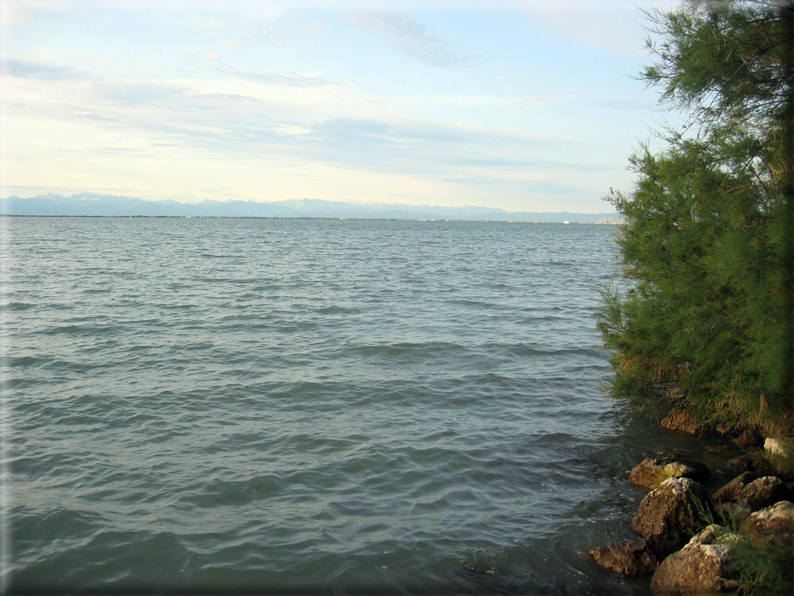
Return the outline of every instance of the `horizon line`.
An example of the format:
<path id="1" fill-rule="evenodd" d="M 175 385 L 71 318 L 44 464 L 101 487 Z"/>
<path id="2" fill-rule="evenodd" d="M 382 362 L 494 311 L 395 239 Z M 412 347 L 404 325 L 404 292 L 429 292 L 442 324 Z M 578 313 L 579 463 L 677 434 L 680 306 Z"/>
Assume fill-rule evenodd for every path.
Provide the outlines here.
<path id="1" fill-rule="evenodd" d="M 264 200 L 260 201 L 249 199 L 237 199 L 231 198 L 223 200 L 204 198 L 200 201 L 190 202 L 184 202 L 173 198 L 159 199 L 147 199 L 133 195 L 108 194 L 86 191 L 82 191 L 68 195 L 52 192 L 24 197 L 16 195 L 8 195 L 4 197 L 0 197 L 0 201 L 19 200 L 47 199 L 52 196 L 72 200 L 79 200 L 80 196 L 90 195 L 99 198 L 111 198 L 135 200 L 147 203 L 166 203 L 171 202 L 186 206 L 196 206 L 206 202 L 218 204 L 241 203 L 252 205 L 273 205 L 293 202 L 310 201 L 340 205 L 348 205 L 356 207 L 384 206 L 413 209 L 446 209 L 455 210 L 480 209 L 510 214 L 534 213 L 541 214 L 601 215 L 619 214 L 615 211 L 571 211 L 567 209 L 556 211 L 509 210 L 499 207 L 490 207 L 483 205 L 464 205 L 454 206 L 426 204 L 393 203 L 376 201 L 370 202 L 357 202 L 322 199 L 307 197 L 296 199 Z M 278 218 L 286 216 L 221 216 L 225 217 L 253 217 Z M 390 219 L 374 217 L 365 219 Z M 307 218 L 314 218 L 318 216 L 303 216 Z M 173 217 L 185 217 L 175 215 Z"/>

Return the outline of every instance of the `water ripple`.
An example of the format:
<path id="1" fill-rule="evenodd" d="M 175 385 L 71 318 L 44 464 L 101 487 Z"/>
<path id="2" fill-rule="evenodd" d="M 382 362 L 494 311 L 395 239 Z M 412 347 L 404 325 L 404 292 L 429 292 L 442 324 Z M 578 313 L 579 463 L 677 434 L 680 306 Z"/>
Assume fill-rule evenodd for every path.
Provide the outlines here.
<path id="1" fill-rule="evenodd" d="M 619 408 L 600 391 L 610 367 L 591 318 L 599 286 L 617 271 L 611 227 L 451 222 L 246 220 L 73 218 L 13 218 L 3 301 L 13 348 L 4 364 L 11 428 L 7 438 L 13 509 L 12 587 L 19 589 L 291 591 L 322 588 L 342 595 L 369 589 L 398 593 L 644 592 L 642 586 L 620 585 L 590 570 L 582 552 L 611 529 L 635 496 L 621 493 L 627 448 L 611 441 L 621 421 L 602 414 Z M 632 449 L 645 449 L 651 435 L 643 428 Z"/>

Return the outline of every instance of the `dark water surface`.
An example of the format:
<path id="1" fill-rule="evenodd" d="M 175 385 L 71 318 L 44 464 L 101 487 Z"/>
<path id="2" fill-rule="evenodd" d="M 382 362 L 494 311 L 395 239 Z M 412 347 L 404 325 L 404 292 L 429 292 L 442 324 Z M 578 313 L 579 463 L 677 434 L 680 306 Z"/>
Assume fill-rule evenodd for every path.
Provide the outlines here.
<path id="1" fill-rule="evenodd" d="M 596 287 L 616 278 L 614 227 L 530 223 L 220 219 L 4 218 L 2 301 L 8 358 L 4 362 L 5 495 L 10 513 L 3 574 L 6 589 L 30 590 L 318 591 L 324 593 L 647 593 L 646 582 L 628 582 L 595 570 L 585 558 L 590 546 L 631 535 L 627 521 L 643 494 L 626 484 L 627 471 L 649 450 L 674 442 L 601 392 L 610 370 L 591 315 L 598 302 Z"/>

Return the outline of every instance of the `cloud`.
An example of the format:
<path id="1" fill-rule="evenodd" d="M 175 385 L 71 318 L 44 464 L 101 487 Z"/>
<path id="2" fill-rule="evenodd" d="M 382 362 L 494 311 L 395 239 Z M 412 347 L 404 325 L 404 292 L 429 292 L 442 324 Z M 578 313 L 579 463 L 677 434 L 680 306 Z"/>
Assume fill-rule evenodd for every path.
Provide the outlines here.
<path id="1" fill-rule="evenodd" d="M 384 173 L 413 173 L 419 175 L 429 175 L 436 179 L 479 179 L 479 184 L 484 184 L 498 173 L 497 178 L 521 176 L 523 172 L 539 170 L 563 170 L 571 172 L 604 171 L 604 166 L 578 162 L 576 156 L 589 150 L 575 140 L 537 138 L 531 135 L 502 130 L 470 127 L 435 125 L 419 122 L 401 122 L 366 119 L 336 118 L 312 124 L 310 134 L 294 136 L 289 150 L 315 161 L 350 169 Z M 567 149 L 572 161 L 557 161 L 544 157 L 554 147 Z M 272 144 L 272 140 L 261 137 L 256 141 Z"/>
<path id="2" fill-rule="evenodd" d="M 322 78 L 302 75 L 295 73 L 288 73 L 284 74 L 265 71 L 241 71 L 230 67 L 222 70 L 226 74 L 242 79 L 257 82 L 261 82 L 283 86 L 292 87 L 318 87 L 335 84 Z"/>
<path id="3" fill-rule="evenodd" d="M 172 100 L 186 93 L 187 89 L 167 84 L 151 83 L 132 83 L 115 81 L 110 83 L 105 83 L 99 86 L 103 97 L 108 100 L 129 106 L 138 106 L 146 104 L 155 106 L 164 105 L 167 100 Z"/>
<path id="4" fill-rule="evenodd" d="M 482 150 L 487 147 L 508 147 L 525 149 L 529 147 L 558 148 L 569 148 L 571 143 L 561 138 L 551 138 L 523 132 L 488 127 L 442 124 L 419 121 L 391 121 L 361 118 L 331 118 L 315 125 L 313 129 L 319 137 L 330 139 L 335 139 L 351 144 L 374 144 L 408 146 L 421 142 L 430 143 L 446 143 L 453 147 L 469 144 Z"/>
<path id="5" fill-rule="evenodd" d="M 645 19 L 642 10 L 657 8 L 663 10 L 672 10 L 679 0 L 634 0 L 630 2 L 623 0 L 559 0 L 551 1 L 539 0 L 522 4 L 523 10 L 542 22 L 543 26 L 562 35 L 577 44 L 582 44 L 599 50 L 629 57 L 643 57 L 647 55 L 644 44 L 646 32 L 643 26 Z"/>
<path id="6" fill-rule="evenodd" d="M 380 13 L 371 11 L 360 11 L 354 23 L 361 28 L 377 32 L 388 42 L 402 52 L 432 66 L 441 67 L 447 67 L 468 62 L 471 58 L 464 45 L 446 38 L 441 39 L 415 20 L 405 15 Z"/>
<path id="7" fill-rule="evenodd" d="M 654 108 L 658 104 L 651 98 L 635 98 L 625 99 L 619 98 L 617 99 L 612 99 L 586 102 L 590 105 L 623 112 L 631 110 L 642 110 L 646 111 Z"/>
<path id="8" fill-rule="evenodd" d="M 2 2 L 0 5 L 0 27 L 6 27 L 21 24 L 27 20 L 27 16 L 16 6 L 10 2 Z"/>
<path id="9" fill-rule="evenodd" d="M 546 197 L 553 196 L 559 197 L 564 196 L 588 195 L 588 190 L 579 187 L 551 182 L 534 180 L 525 181 L 516 176 L 508 177 L 499 176 L 496 171 L 489 175 L 456 177 L 443 179 L 443 181 L 455 184 L 460 184 L 465 186 L 476 185 L 484 186 L 507 185 L 514 186 L 526 195 Z"/>
<path id="10" fill-rule="evenodd" d="M 208 50 L 204 56 L 188 55 L 191 64 L 202 74 L 214 73 L 226 78 L 233 78 L 250 82 L 263 83 L 288 87 L 319 87 L 338 84 L 337 83 L 317 76 L 307 75 L 294 72 L 286 72 L 282 73 L 257 69 L 250 69 L 246 70 L 233 67 L 218 54 Z"/>
<path id="11" fill-rule="evenodd" d="M 553 196 L 584 195 L 589 194 L 587 190 L 569 185 L 543 181 L 530 181 L 523 184 L 524 190 L 527 194 L 541 196 Z"/>
<path id="12" fill-rule="evenodd" d="M 582 146 L 583 140 L 566 136 L 535 134 L 521 129 L 445 123 L 394 115 L 384 117 L 351 117 L 330 107 L 323 83 L 341 90 L 344 105 L 360 105 L 361 99 L 344 93 L 344 84 L 329 83 L 316 77 L 249 70 L 245 71 L 215 64 L 209 68 L 217 74 L 209 82 L 184 79 L 170 81 L 138 80 L 89 80 L 89 85 L 71 86 L 71 81 L 40 81 L 33 95 L 20 95 L 24 100 L 16 110 L 18 116 L 40 118 L 43 113 L 50 119 L 75 124 L 82 131 L 92 130 L 113 146 L 127 146 L 120 139 L 135 138 L 152 147 L 168 146 L 210 152 L 218 159 L 237 159 L 240 155 L 259 155 L 261 159 L 292 159 L 304 163 L 324 164 L 347 171 L 428 175 L 443 181 L 445 178 L 492 178 L 498 170 L 498 177 L 512 177 L 522 170 L 543 170 L 587 171 L 589 167 L 604 168 L 576 163 L 587 148 Z M 15 72 L 31 77 L 64 78 L 77 75 L 68 69 L 40 64 L 14 63 Z M 254 74 L 253 80 L 269 83 L 254 86 L 234 86 L 229 79 L 245 79 Z M 50 103 L 55 89 L 63 89 L 56 105 Z M 34 92 L 26 87 L 18 93 L 32 94 Z M 281 84 L 295 89 L 269 88 Z M 564 151 L 565 158 L 553 160 Z"/>
<path id="13" fill-rule="evenodd" d="M 334 118 L 321 123 L 315 126 L 316 133 L 325 139 L 354 144 L 402 145 L 411 144 L 420 141 L 457 142 L 468 140 L 469 136 L 451 127 L 437 126 L 426 126 L 397 124 L 373 119 L 343 118 Z"/>
<path id="14" fill-rule="evenodd" d="M 4 64 L 3 74 L 13 77 L 30 79 L 45 80 L 63 80 L 84 79 L 85 77 L 71 68 L 48 64 L 16 60 L 6 60 Z"/>
<path id="15" fill-rule="evenodd" d="M 503 180 L 493 177 L 479 176 L 469 176 L 467 177 L 455 177 L 442 179 L 446 182 L 457 184 L 470 185 L 492 185 L 501 183 Z"/>
<path id="16" fill-rule="evenodd" d="M 300 136 L 308 134 L 312 132 L 312 130 L 303 126 L 298 125 L 289 123 L 285 123 L 276 126 L 273 130 L 277 135 L 283 136 L 287 135 L 292 136 Z"/>

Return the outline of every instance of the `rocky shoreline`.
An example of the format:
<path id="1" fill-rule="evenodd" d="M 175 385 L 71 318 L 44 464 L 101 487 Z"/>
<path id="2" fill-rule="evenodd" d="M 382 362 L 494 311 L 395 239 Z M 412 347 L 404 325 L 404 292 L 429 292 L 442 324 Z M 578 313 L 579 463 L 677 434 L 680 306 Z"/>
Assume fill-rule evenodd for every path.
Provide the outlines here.
<path id="1" fill-rule="evenodd" d="M 590 560 L 599 567 L 620 575 L 649 577 L 651 592 L 656 596 L 692 594 L 717 594 L 747 589 L 748 578 L 741 554 L 753 549 L 763 553 L 773 549 L 788 552 L 794 548 L 794 478 L 785 457 L 786 449 L 775 439 L 744 433 L 732 437 L 731 444 L 739 453 L 727 460 L 725 467 L 714 474 L 703 463 L 679 457 L 676 453 L 657 454 L 644 460 L 630 472 L 628 482 L 649 489 L 632 522 L 632 529 L 638 537 L 593 548 L 589 551 Z M 675 409 L 663 420 L 663 426 L 675 432 L 697 434 L 701 431 L 684 412 Z M 732 478 L 709 494 L 707 487 L 714 478 Z"/>

